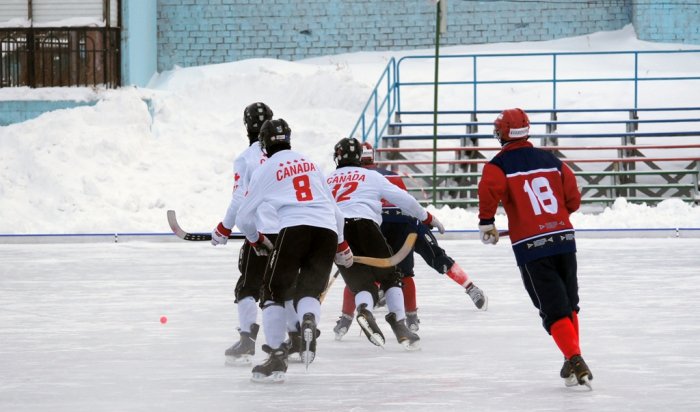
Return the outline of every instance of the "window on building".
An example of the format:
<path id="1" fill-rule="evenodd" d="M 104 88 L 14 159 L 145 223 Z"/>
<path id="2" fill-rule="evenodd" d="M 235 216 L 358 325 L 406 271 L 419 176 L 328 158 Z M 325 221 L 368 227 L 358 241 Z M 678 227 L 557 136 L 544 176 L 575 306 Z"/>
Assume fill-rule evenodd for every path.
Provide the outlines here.
<path id="1" fill-rule="evenodd" d="M 0 4 L 0 87 L 24 87 L 94 86 L 115 87 L 120 86 L 120 0 L 3 0 Z"/>

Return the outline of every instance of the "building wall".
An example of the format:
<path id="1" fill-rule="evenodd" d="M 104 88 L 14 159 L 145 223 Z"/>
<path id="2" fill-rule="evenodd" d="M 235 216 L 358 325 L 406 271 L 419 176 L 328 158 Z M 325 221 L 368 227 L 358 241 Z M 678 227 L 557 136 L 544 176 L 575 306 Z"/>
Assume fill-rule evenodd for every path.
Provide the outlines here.
<path id="1" fill-rule="evenodd" d="M 11 101 L 0 101 L 0 126 L 4 126 L 29 120 L 37 117 L 43 113 L 61 109 L 65 109 L 88 105 L 94 105 L 98 101 L 50 101 L 28 100 L 15 100 Z"/>
<path id="2" fill-rule="evenodd" d="M 436 16 L 436 6 L 426 0 L 259 0 L 158 0 L 158 71 L 168 70 L 176 66 L 192 66 L 263 57 L 290 60 L 350 52 L 428 48 L 434 45 Z M 560 2 L 529 2 L 448 0 L 447 5 L 448 31 L 441 36 L 441 45 L 455 45 L 500 42 L 535 41 L 582 35 L 599 31 L 620 29 L 631 21 L 630 1 L 598 0 L 572 3 Z"/>
<path id="3" fill-rule="evenodd" d="M 663 0 L 665 1 L 632 2 L 633 17 L 632 21 L 636 29 L 637 37 L 641 40 L 670 43 L 700 44 L 700 2 L 684 0 Z"/>
<path id="4" fill-rule="evenodd" d="M 156 3 L 152 1 L 134 0 L 122 0 L 122 27 L 121 40 L 122 44 L 121 59 L 122 84 L 127 85 L 146 86 L 157 70 L 157 55 L 158 51 L 156 26 L 157 20 Z"/>

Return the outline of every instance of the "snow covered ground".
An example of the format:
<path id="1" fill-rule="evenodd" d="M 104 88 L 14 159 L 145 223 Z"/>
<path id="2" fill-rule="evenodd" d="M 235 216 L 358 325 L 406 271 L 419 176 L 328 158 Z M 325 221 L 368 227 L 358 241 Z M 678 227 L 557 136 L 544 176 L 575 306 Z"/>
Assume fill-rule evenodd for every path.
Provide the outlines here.
<path id="1" fill-rule="evenodd" d="M 332 328 L 340 312 L 342 281 L 336 282 L 323 305 L 317 358 L 306 373 L 302 364 L 291 364 L 284 385 L 263 385 L 250 382 L 250 367 L 225 367 L 223 352 L 237 337 L 233 287 L 238 274 L 235 264 L 239 242 L 216 248 L 202 243 L 139 242 L 92 244 L 0 245 L 0 366 L 0 410 L 17 412 L 110 411 L 429 411 L 697 411 L 700 406 L 700 392 L 695 389 L 700 361 L 698 346 L 700 331 L 694 309 L 700 299 L 698 239 L 669 238 L 665 239 L 579 239 L 582 350 L 594 374 L 593 391 L 565 387 L 558 375 L 563 359 L 549 336 L 545 333 L 521 283 L 508 243 L 486 246 L 477 241 L 444 240 L 440 243 L 490 297 L 489 311 L 479 312 L 454 281 L 433 271 L 417 258 L 417 278 L 422 351 L 406 352 L 391 338 L 383 351 L 368 343 L 355 322 L 342 342 L 333 340 Z M 391 336 L 390 327 L 381 319 L 378 323 Z M 161 315 L 168 318 L 166 325 L 159 322 Z M 255 361 L 265 358 L 260 350 Z"/>

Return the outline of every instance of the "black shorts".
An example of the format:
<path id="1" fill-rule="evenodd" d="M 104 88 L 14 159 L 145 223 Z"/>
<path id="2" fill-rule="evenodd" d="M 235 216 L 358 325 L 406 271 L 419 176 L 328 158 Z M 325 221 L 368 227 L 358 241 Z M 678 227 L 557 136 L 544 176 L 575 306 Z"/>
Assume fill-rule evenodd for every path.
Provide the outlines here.
<path id="1" fill-rule="evenodd" d="M 575 253 L 564 253 L 538 259 L 519 266 L 524 285 L 535 307 L 539 309 L 543 326 L 549 334 L 552 324 L 562 318 L 570 316 L 573 311 L 579 312 L 579 301 L 577 275 L 577 261 Z"/>
<path id="2" fill-rule="evenodd" d="M 260 298 L 261 290 L 266 264 L 268 260 L 268 256 L 260 256 L 256 255 L 250 243 L 246 240 L 241 248 L 239 253 L 238 266 L 241 275 L 238 280 L 235 287 L 235 303 L 247 297 L 253 297 L 257 302 Z M 264 234 L 273 244 L 275 244 L 278 234 Z"/>
<path id="3" fill-rule="evenodd" d="M 261 301 L 261 307 L 268 299 L 282 305 L 287 300 L 293 299 L 295 306 L 301 298 L 308 297 L 319 298 L 327 284 L 337 248 L 337 235 L 333 230 L 307 225 L 285 227 L 280 231 L 266 267 L 263 284 L 263 293 Z"/>
<path id="4" fill-rule="evenodd" d="M 355 255 L 383 258 L 389 257 L 394 253 L 387 243 L 378 225 L 370 219 L 346 219 L 344 233 L 345 239 Z M 395 266 L 388 268 L 377 268 L 361 264 L 355 264 L 348 268 L 340 265 L 339 269 L 347 286 L 355 294 L 361 291 L 368 291 L 373 295 L 374 301 L 378 302 L 378 293 L 377 282 L 384 291 L 394 286 L 401 286 L 401 274 L 397 271 Z"/>

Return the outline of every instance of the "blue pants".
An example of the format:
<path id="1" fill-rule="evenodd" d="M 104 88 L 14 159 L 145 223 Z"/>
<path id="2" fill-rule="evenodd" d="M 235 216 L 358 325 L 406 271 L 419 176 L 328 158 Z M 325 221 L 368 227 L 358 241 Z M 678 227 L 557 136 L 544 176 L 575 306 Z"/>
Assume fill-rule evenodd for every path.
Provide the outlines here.
<path id="1" fill-rule="evenodd" d="M 423 224 L 417 219 L 410 216 L 403 215 L 399 209 L 384 209 L 382 215 L 383 220 L 380 228 L 391 248 L 395 251 L 399 250 L 404 243 L 409 233 L 416 233 L 418 236 L 415 244 L 414 251 L 421 255 L 427 264 L 442 274 L 446 273 L 454 263 L 453 259 L 446 255 L 445 250 L 440 247 L 436 239 L 428 226 Z M 401 262 L 396 266 L 404 276 L 414 276 L 414 260 L 412 252 Z"/>

